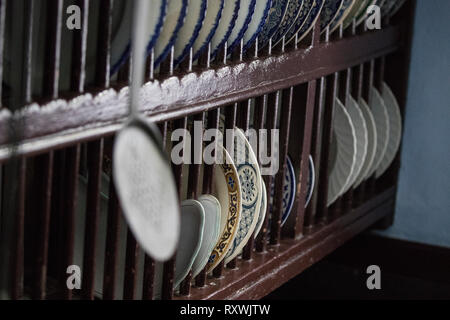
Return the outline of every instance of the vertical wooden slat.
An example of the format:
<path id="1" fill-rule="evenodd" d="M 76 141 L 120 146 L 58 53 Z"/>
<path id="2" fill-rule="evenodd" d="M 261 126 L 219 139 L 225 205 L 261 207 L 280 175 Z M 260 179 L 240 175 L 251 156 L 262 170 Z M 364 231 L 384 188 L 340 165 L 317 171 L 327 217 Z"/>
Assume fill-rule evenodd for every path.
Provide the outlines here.
<path id="1" fill-rule="evenodd" d="M 110 182 L 108 209 L 107 228 L 105 258 L 104 267 L 103 290 L 103 298 L 106 300 L 111 300 L 115 299 L 115 290 L 117 282 L 117 265 L 119 241 L 121 211 L 114 184 L 115 183 Z"/>
<path id="2" fill-rule="evenodd" d="M 336 73 L 326 77 L 325 99 L 324 114 L 324 123 L 320 167 L 321 170 L 320 175 L 318 191 L 319 197 L 316 218 L 320 220 L 328 218 L 328 208 L 327 204 L 328 186 L 329 181 L 328 181 L 330 169 L 329 166 L 329 152 L 332 141 L 332 131 L 333 133 L 332 123 L 334 115 L 335 100 L 337 93 L 339 75 Z"/>
<path id="3" fill-rule="evenodd" d="M 97 236 L 98 225 L 100 210 L 100 193 L 103 158 L 103 151 L 104 145 L 103 140 L 87 143 L 87 157 L 88 179 L 87 189 L 85 230 L 84 245 L 83 274 L 83 283 L 82 281 L 83 296 L 85 299 L 94 300 L 94 288 L 95 281 Z"/>
<path id="4" fill-rule="evenodd" d="M 98 28 L 99 35 L 98 38 L 98 48 L 96 70 L 96 82 L 98 86 L 104 87 L 108 87 L 110 83 L 110 70 L 111 42 L 112 26 L 113 0 L 100 0 L 100 7 L 99 12 L 100 12 Z"/>
<path id="5" fill-rule="evenodd" d="M 7 0 L 0 0 L 0 79 L 3 83 L 3 65 L 4 49 L 5 27 L 5 14 L 6 10 Z M 2 101 L 3 95 L 2 86 L 0 86 L 0 110 L 3 106 L 2 105 Z"/>
<path id="6" fill-rule="evenodd" d="M 174 286 L 175 262 L 175 256 L 168 261 L 164 263 L 163 282 L 162 287 L 162 299 L 167 300 L 173 300 Z M 172 164 L 172 168 L 174 175 L 176 184 L 178 188 L 179 196 L 181 198 L 182 185 L 183 181 L 183 164 L 177 165 Z M 184 118 L 173 121 L 173 130 L 182 129 L 187 130 L 187 118 Z M 170 59 L 173 60 L 172 55 L 171 55 Z"/>
<path id="7" fill-rule="evenodd" d="M 130 229 L 128 228 L 127 234 L 126 251 L 125 271 L 123 287 L 124 288 L 123 295 L 123 300 L 133 300 L 135 299 L 137 279 L 137 272 L 139 260 L 139 246 Z"/>
<path id="8" fill-rule="evenodd" d="M 279 109 L 278 106 L 280 99 L 280 92 L 274 92 L 267 95 L 266 123 L 266 129 L 269 131 L 267 135 L 268 139 L 267 146 L 267 154 L 270 155 L 273 153 L 272 146 L 272 142 L 270 130 L 275 130 L 277 127 L 277 121 Z M 264 222 L 257 240 L 257 251 L 262 252 L 266 249 L 267 243 L 267 238 L 269 225 L 269 221 L 271 217 L 273 210 L 270 210 L 270 203 L 272 203 L 272 189 L 273 185 L 274 177 L 270 175 L 263 176 L 266 185 L 267 193 L 267 206 L 269 211 L 267 213 Z M 258 112 L 262 112 L 260 109 Z"/>
<path id="9" fill-rule="evenodd" d="M 272 215 L 271 225 L 270 244 L 275 245 L 279 243 L 281 234 L 281 223 L 283 212 L 283 194 L 284 188 L 283 188 L 286 170 L 287 170 L 287 160 L 289 144 L 290 126 L 294 92 L 294 88 L 293 87 L 283 90 L 281 94 L 283 95 L 281 110 L 280 119 L 279 156 L 279 169 L 275 179 L 274 205 Z"/>
<path id="10" fill-rule="evenodd" d="M 205 165 L 204 168 L 203 181 L 202 190 L 203 194 L 211 194 L 212 190 L 212 186 L 214 173 L 214 165 Z M 209 129 L 219 129 L 220 113 L 220 109 L 216 109 L 208 112 L 207 127 Z M 207 274 L 206 266 L 201 272 L 195 279 L 195 285 L 198 287 L 204 287 L 206 283 L 206 278 Z"/>

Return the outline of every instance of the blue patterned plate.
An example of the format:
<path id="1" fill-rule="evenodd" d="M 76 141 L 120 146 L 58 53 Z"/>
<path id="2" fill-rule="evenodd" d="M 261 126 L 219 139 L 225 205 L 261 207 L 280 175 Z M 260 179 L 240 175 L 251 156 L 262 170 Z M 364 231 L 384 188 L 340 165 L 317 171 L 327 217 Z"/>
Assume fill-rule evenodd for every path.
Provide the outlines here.
<path id="1" fill-rule="evenodd" d="M 285 43 L 287 44 L 295 39 L 295 36 L 297 33 L 299 31 L 306 21 L 315 3 L 315 0 L 304 0 L 303 3 L 300 13 L 295 22 L 288 31 L 285 36 Z"/>
<path id="2" fill-rule="evenodd" d="M 193 61 L 197 60 L 205 49 L 206 49 L 214 35 L 219 25 L 222 16 L 222 12 L 224 7 L 224 0 L 208 0 L 208 3 L 206 15 L 198 36 L 193 46 Z"/>
<path id="3" fill-rule="evenodd" d="M 257 159 L 248 140 L 242 130 L 236 128 L 235 133 L 235 143 L 234 162 L 238 172 L 242 195 L 242 207 L 241 218 L 238 231 L 233 244 L 225 258 L 225 264 L 234 259 L 242 250 L 252 235 L 257 223 L 261 204 L 261 176 Z"/>
<path id="4" fill-rule="evenodd" d="M 154 49 L 154 58 L 155 56 L 154 65 L 155 68 L 165 59 L 170 52 L 172 48 L 175 43 L 179 31 L 183 25 L 187 12 L 188 0 L 169 0 L 168 3 L 166 18 L 165 18 L 161 33 L 156 42 Z"/>
<path id="5" fill-rule="evenodd" d="M 281 225 L 283 226 L 286 222 L 292 210 L 294 202 L 296 190 L 296 181 L 294 168 L 291 160 L 288 155 L 286 162 L 286 169 L 284 181 L 283 186 L 283 195 L 282 214 Z M 271 201 L 270 206 L 272 211 L 273 206 L 274 192 L 274 186 L 275 188 L 274 181 L 271 190 Z"/>
<path id="6" fill-rule="evenodd" d="M 239 45 L 244 35 L 248 28 L 253 16 L 256 4 L 256 0 L 241 0 L 241 2 L 237 20 L 228 40 L 227 39 L 228 47 L 228 53 L 232 53 L 235 47 Z"/>
<path id="7" fill-rule="evenodd" d="M 330 25 L 335 18 L 339 13 L 340 10 L 344 3 L 344 0 L 325 0 L 323 8 L 321 13 L 320 20 L 320 26 L 321 32 L 324 32 Z"/>
<path id="8" fill-rule="evenodd" d="M 244 45 L 243 50 L 244 52 L 249 49 L 256 39 L 264 26 L 266 20 L 270 9 L 272 5 L 272 0 L 258 0 L 256 3 L 255 10 L 251 21 L 244 35 Z"/>
<path id="9" fill-rule="evenodd" d="M 131 49 L 130 37 L 131 33 L 132 9 L 132 2 L 123 0 L 114 2 L 114 7 L 124 11 L 124 19 L 117 30 L 117 32 L 111 43 L 111 75 L 115 74 L 126 61 L 129 58 Z M 147 27 L 149 31 L 149 41 L 147 47 L 147 53 L 150 53 L 156 42 L 161 32 L 167 8 L 167 0 L 156 0 L 152 6 L 152 10 L 149 14 L 150 18 L 147 23 Z M 125 7 L 119 7 L 120 2 L 125 2 Z"/>
<path id="10" fill-rule="evenodd" d="M 307 184 L 307 188 L 308 188 L 305 205 L 305 209 L 308 206 L 312 197 L 315 185 L 315 168 L 313 159 L 311 155 L 309 157 L 309 172 Z"/>
<path id="11" fill-rule="evenodd" d="M 274 35 L 285 16 L 287 11 L 289 0 L 272 0 L 272 6 L 270 10 L 263 28 L 258 36 L 258 50 L 263 49 L 269 42 L 273 35 Z"/>
<path id="12" fill-rule="evenodd" d="M 187 15 L 183 25 L 179 31 L 174 45 L 174 62 L 175 66 L 179 64 L 189 53 L 190 50 L 197 38 L 202 27 L 207 9 L 207 0 L 190 0 L 188 6 L 188 15 Z"/>
<path id="13" fill-rule="evenodd" d="M 344 0 L 342 6 L 333 20 L 330 25 L 330 33 L 334 32 L 340 26 L 351 11 L 354 5 L 356 4 L 357 0 Z"/>
<path id="14" fill-rule="evenodd" d="M 211 40 L 211 59 L 215 58 L 219 52 L 220 49 L 224 46 L 232 32 L 236 22 L 238 16 L 240 5 L 241 0 L 225 0 L 224 6 L 219 24 L 214 35 Z"/>
<path id="15" fill-rule="evenodd" d="M 310 33 L 317 21 L 323 8 L 324 2 L 324 0 L 315 0 L 315 2 L 305 22 L 301 28 L 298 32 L 298 33 L 297 41 L 300 42 L 302 40 Z"/>
<path id="16" fill-rule="evenodd" d="M 278 29 L 272 37 L 272 45 L 275 45 L 282 41 L 282 39 L 289 30 L 294 24 L 299 16 L 302 8 L 304 4 L 304 0 L 290 0 L 288 6 L 288 10 L 287 8 L 286 14 L 279 26 Z"/>

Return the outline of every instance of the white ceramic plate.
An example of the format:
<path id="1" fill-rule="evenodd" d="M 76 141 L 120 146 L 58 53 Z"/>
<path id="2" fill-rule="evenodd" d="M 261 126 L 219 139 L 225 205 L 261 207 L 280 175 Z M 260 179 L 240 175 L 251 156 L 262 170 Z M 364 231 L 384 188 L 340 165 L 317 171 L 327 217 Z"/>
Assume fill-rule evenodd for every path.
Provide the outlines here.
<path id="1" fill-rule="evenodd" d="M 377 144 L 377 132 L 375 120 L 371 111 L 367 103 L 361 98 L 359 102 L 360 107 L 366 123 L 368 135 L 367 151 L 367 155 L 364 161 L 363 166 L 354 184 L 354 188 L 356 188 L 364 181 L 370 170 L 374 160 L 376 152 Z"/>
<path id="2" fill-rule="evenodd" d="M 377 148 L 375 158 L 371 168 L 366 179 L 370 178 L 375 172 L 381 163 L 383 159 L 387 149 L 388 145 L 390 132 L 389 115 L 385 103 L 377 89 L 372 87 L 370 95 L 370 107 L 375 120 L 377 131 Z"/>
<path id="3" fill-rule="evenodd" d="M 239 175 L 237 169 L 234 165 L 232 159 L 225 148 L 218 146 L 218 152 L 222 151 L 223 159 L 223 164 L 216 164 L 214 172 L 214 196 L 219 200 L 221 207 L 221 213 L 220 234 L 219 238 L 209 259 L 207 267 L 209 272 L 213 270 L 225 257 L 229 250 L 232 246 L 239 228 L 242 209 L 242 195 L 240 186 Z"/>
<path id="4" fill-rule="evenodd" d="M 313 159 L 311 155 L 309 157 L 309 172 L 307 184 L 308 189 L 305 204 L 305 208 L 308 206 L 312 197 L 315 185 L 315 167 Z"/>
<path id="5" fill-rule="evenodd" d="M 261 194 L 262 190 L 261 183 L 261 176 L 257 159 L 253 151 L 251 146 L 242 130 L 237 128 L 235 131 L 235 143 L 234 162 L 238 171 L 242 197 L 242 206 L 241 217 L 238 231 L 231 248 L 225 258 L 225 264 L 234 259 L 243 249 L 252 235 L 258 220 L 261 204 Z"/>
<path id="6" fill-rule="evenodd" d="M 238 17 L 235 24 L 230 36 L 227 41 L 228 47 L 228 53 L 231 54 L 235 47 L 239 46 L 242 38 L 247 30 L 252 18 L 256 4 L 256 0 L 240 0 L 240 8 L 238 13 Z"/>
<path id="7" fill-rule="evenodd" d="M 389 115 L 390 125 L 390 132 L 388 144 L 386 152 L 376 172 L 376 176 L 377 178 L 384 174 L 390 166 L 394 160 L 400 147 L 402 135 L 402 118 L 400 109 L 397 100 L 389 87 L 386 83 L 383 83 L 382 90 L 382 97 L 384 101 Z"/>
<path id="8" fill-rule="evenodd" d="M 204 50 L 206 50 L 218 27 L 221 19 L 225 0 L 208 0 L 208 3 L 206 15 L 198 36 L 193 46 L 193 59 L 194 61 L 198 59 Z"/>
<path id="9" fill-rule="evenodd" d="M 231 34 L 235 25 L 238 16 L 240 5 L 240 0 L 226 0 L 224 6 L 219 24 L 215 33 L 211 41 L 211 59 L 215 58 L 219 52 L 220 49 L 224 46 Z"/>
<path id="10" fill-rule="evenodd" d="M 333 140 L 330 151 L 330 167 L 327 204 L 329 206 L 336 201 L 336 200 L 350 180 L 356 165 L 356 152 L 357 146 L 355 129 L 350 116 L 342 103 L 337 98 L 336 100 L 335 112 L 333 120 Z"/>
<path id="11" fill-rule="evenodd" d="M 344 20 L 344 29 L 345 29 L 351 25 L 352 25 L 354 19 L 360 15 L 366 7 L 366 3 L 367 4 L 369 0 L 356 0 L 356 2 L 354 6 L 352 8 L 350 12 Z"/>
<path id="12" fill-rule="evenodd" d="M 264 182 L 262 179 L 262 195 L 261 202 L 260 213 L 258 217 L 258 221 L 256 226 L 255 229 L 255 238 L 257 237 L 264 223 L 266 215 L 267 207 L 267 190 Z"/>
<path id="13" fill-rule="evenodd" d="M 305 22 L 301 28 L 298 32 L 297 42 L 299 43 L 301 41 L 309 34 L 314 27 L 314 26 L 317 22 L 320 16 L 324 6 L 325 2 L 325 0 L 316 0 Z"/>
<path id="14" fill-rule="evenodd" d="M 355 129 L 356 139 L 356 164 L 349 182 L 345 187 L 341 195 L 345 194 L 354 184 L 360 173 L 364 164 L 367 155 L 368 139 L 368 135 L 367 126 L 364 117 L 360 108 L 358 104 L 353 97 L 349 95 L 347 104 L 346 108 L 352 120 Z"/>
<path id="15" fill-rule="evenodd" d="M 243 51 L 245 52 L 256 40 L 264 25 L 270 10 L 272 4 L 272 0 L 258 0 L 255 7 L 253 16 L 243 37 L 244 41 Z"/>
<path id="16" fill-rule="evenodd" d="M 195 200 L 184 200 L 181 205 L 181 226 L 180 237 L 175 262 L 174 288 L 177 288 L 190 271 L 195 259 L 199 252 L 202 242 L 205 219 L 205 213 L 204 208 L 200 202 Z"/>
<path id="17" fill-rule="evenodd" d="M 157 68 L 160 63 L 165 59 L 170 52 L 177 38 L 179 30 L 181 29 L 184 23 L 187 14 L 188 0 L 168 0 L 167 12 L 161 32 L 154 48 L 154 67 Z"/>
<path id="18" fill-rule="evenodd" d="M 201 246 L 192 266 L 193 277 L 197 276 L 204 268 L 208 262 L 208 260 L 214 247 L 218 240 L 220 229 L 221 209 L 220 202 L 214 196 L 210 195 L 201 195 L 198 200 L 202 205 L 204 209 L 205 213 L 205 222 L 203 236 Z"/>
<path id="19" fill-rule="evenodd" d="M 187 14 L 183 25 L 178 32 L 178 34 L 174 46 L 174 62 L 175 66 L 179 64 L 185 57 L 189 55 L 190 50 L 197 38 L 202 27 L 207 9 L 207 0 L 189 0 L 188 7 L 188 14 Z"/>

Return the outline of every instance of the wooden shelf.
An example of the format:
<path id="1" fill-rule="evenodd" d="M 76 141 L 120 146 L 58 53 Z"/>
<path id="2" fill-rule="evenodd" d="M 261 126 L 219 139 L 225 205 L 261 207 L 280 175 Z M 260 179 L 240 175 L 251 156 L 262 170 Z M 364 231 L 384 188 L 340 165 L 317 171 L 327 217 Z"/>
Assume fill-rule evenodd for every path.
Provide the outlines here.
<path id="1" fill-rule="evenodd" d="M 402 45 L 402 26 L 391 26 L 378 31 L 366 33 L 297 50 L 252 61 L 218 67 L 198 73 L 190 73 L 180 78 L 175 76 L 162 80 L 149 81 L 143 88 L 143 112 L 152 121 L 163 121 L 182 117 L 264 94 L 319 78 L 393 52 Z M 126 118 L 128 110 L 128 87 L 120 89 L 110 89 L 99 92 L 94 96 L 90 93 L 71 100 L 60 99 L 41 106 L 34 105 L 22 110 L 14 119 L 14 126 L 20 134 L 16 152 L 21 155 L 32 155 L 111 134 L 119 130 Z M 10 131 L 13 116 L 5 112 L 0 118 L 0 163 L 10 156 Z"/>
<path id="2" fill-rule="evenodd" d="M 209 277 L 207 286 L 201 288 L 192 288 L 191 295 L 187 297 L 176 296 L 176 299 L 190 299 L 194 300 L 207 299 L 219 300 L 226 299 L 234 300 L 241 299 L 251 300 L 262 298 L 335 250 L 356 235 L 365 230 L 381 219 L 393 213 L 394 208 L 396 188 L 392 187 L 376 196 L 359 207 L 331 222 L 317 225 L 299 240 L 285 239 L 281 241 L 280 245 L 275 247 L 271 246 L 266 253 L 256 253 L 251 261 L 238 260 L 236 269 L 224 269 L 223 276 L 219 279 Z"/>

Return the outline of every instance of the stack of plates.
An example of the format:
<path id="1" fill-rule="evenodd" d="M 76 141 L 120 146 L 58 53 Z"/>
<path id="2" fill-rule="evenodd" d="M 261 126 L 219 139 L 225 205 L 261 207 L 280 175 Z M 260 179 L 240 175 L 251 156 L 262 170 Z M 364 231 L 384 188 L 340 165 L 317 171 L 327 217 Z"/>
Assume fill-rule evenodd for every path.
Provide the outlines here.
<path id="1" fill-rule="evenodd" d="M 333 122 L 333 137 L 330 149 L 330 165 L 328 199 L 327 204 L 330 205 L 352 188 L 356 188 L 364 181 L 374 176 L 378 179 L 388 170 L 395 158 L 400 147 L 402 132 L 402 121 L 400 109 L 397 100 L 387 84 L 383 82 L 381 94 L 376 88 L 371 88 L 369 104 L 362 99 L 357 103 L 350 95 L 345 106 L 337 99 L 335 115 Z"/>

